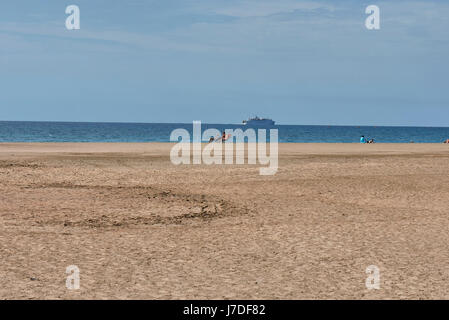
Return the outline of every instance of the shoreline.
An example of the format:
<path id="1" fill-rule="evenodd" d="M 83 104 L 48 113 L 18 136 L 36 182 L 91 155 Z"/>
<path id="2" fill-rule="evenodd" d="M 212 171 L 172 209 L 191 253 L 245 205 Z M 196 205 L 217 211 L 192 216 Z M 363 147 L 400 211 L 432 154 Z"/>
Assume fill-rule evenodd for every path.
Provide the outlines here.
<path id="1" fill-rule="evenodd" d="M 11 153 L 85 153 L 159 153 L 169 155 L 171 148 L 178 142 L 62 142 L 18 142 L 20 143 L 0 143 L 0 154 Z M 388 154 L 392 152 L 403 153 L 427 153 L 431 152 L 444 153 L 449 152 L 449 145 L 442 143 L 379 143 L 371 144 L 349 143 L 278 143 L 278 149 L 280 154 L 312 153 L 314 154 L 353 153 L 369 154 L 378 153 L 384 153 Z M 203 149 L 209 143 L 202 143 Z M 245 142 L 245 147 L 249 144 Z"/>

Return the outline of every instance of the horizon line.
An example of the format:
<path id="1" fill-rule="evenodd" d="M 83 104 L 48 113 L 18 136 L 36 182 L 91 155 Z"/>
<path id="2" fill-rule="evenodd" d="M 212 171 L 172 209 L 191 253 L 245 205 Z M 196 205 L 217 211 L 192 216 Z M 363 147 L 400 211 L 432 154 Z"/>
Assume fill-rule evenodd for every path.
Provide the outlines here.
<path id="1" fill-rule="evenodd" d="M 200 120 L 193 120 L 190 122 L 140 122 L 126 121 L 122 122 L 118 121 L 76 121 L 54 120 L 0 120 L 0 122 L 16 122 L 49 123 L 83 123 L 92 124 L 96 123 L 115 124 L 185 124 L 190 124 L 196 121 L 201 121 L 202 124 L 215 125 L 239 125 L 246 126 L 242 123 L 224 123 L 204 122 Z M 316 126 L 331 127 L 329 126 L 338 127 L 399 127 L 422 128 L 449 128 L 449 124 L 446 126 L 415 125 L 388 125 L 356 124 L 307 124 L 277 124 L 277 123 L 273 126 Z"/>

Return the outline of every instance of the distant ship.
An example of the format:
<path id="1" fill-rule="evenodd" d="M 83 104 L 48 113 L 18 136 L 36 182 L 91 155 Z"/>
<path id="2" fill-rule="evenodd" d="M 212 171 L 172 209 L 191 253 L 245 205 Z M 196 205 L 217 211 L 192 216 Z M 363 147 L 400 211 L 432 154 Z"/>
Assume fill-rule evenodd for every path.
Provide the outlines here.
<path id="1" fill-rule="evenodd" d="M 243 123 L 244 125 L 255 126 L 273 126 L 275 123 L 276 122 L 271 119 L 265 118 L 260 118 L 257 116 L 253 118 L 251 118 L 248 120 L 244 120 Z"/>

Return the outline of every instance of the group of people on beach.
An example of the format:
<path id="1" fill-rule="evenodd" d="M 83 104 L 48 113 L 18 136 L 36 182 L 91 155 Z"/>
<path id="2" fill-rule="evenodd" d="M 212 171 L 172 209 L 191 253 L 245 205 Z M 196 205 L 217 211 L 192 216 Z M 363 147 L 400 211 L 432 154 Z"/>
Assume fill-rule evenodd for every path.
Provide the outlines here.
<path id="1" fill-rule="evenodd" d="M 221 140 L 223 142 L 227 140 L 228 138 L 228 137 L 224 131 L 223 132 L 221 137 L 215 137 L 217 138 L 211 137 L 209 141 L 210 142 L 217 141 Z M 367 140 L 363 134 L 360 138 L 360 143 L 366 143 L 370 144 L 375 143 L 375 142 L 374 138 L 368 139 Z M 442 143 L 449 144 L 449 138 Z"/>
<path id="2" fill-rule="evenodd" d="M 360 138 L 360 143 L 367 143 L 372 144 L 370 143 L 375 143 L 375 142 L 374 138 L 369 139 L 369 140 L 364 137 L 366 136 L 362 135 Z"/>
<path id="3" fill-rule="evenodd" d="M 375 143 L 374 139 L 373 138 L 368 140 L 362 135 L 360 138 L 360 143 Z M 443 143 L 448 144 L 449 144 L 449 139 L 448 139 L 443 142 Z"/>
<path id="4" fill-rule="evenodd" d="M 229 138 L 223 130 L 222 136 L 220 137 L 215 137 L 217 138 L 212 137 L 210 138 L 209 143 L 215 141 L 219 141 L 220 139 L 223 143 L 225 141 Z M 368 139 L 367 140 L 363 134 L 360 138 L 360 143 L 366 143 L 370 144 L 375 143 L 375 142 L 374 138 Z M 449 138 L 442 143 L 449 144 Z"/>
<path id="5" fill-rule="evenodd" d="M 215 137 L 217 138 L 212 137 L 210 138 L 209 143 L 216 141 L 217 141 L 221 140 L 223 142 L 227 140 L 230 136 L 231 135 L 226 135 L 226 134 L 224 130 L 221 137 Z"/>

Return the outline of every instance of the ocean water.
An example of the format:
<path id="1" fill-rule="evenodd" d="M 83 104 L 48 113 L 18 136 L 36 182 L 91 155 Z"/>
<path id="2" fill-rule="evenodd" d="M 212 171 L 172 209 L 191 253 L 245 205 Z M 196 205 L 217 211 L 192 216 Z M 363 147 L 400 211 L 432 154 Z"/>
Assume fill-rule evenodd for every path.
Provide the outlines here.
<path id="1" fill-rule="evenodd" d="M 114 123 L 70 122 L 34 122 L 0 121 L 0 142 L 169 142 L 172 130 L 179 128 L 187 129 L 192 135 L 192 124 L 160 123 Z M 277 128 L 279 135 L 279 142 L 297 142 L 358 143 L 361 135 L 369 139 L 373 137 L 377 143 L 407 143 L 412 141 L 416 143 L 440 143 L 449 138 L 449 127 L 402 127 L 372 126 L 331 126 L 289 125 L 277 125 L 269 128 Z M 227 124 L 202 124 L 202 130 L 209 128 L 215 128 L 219 130 L 241 128 L 245 130 L 247 126 Z"/>

